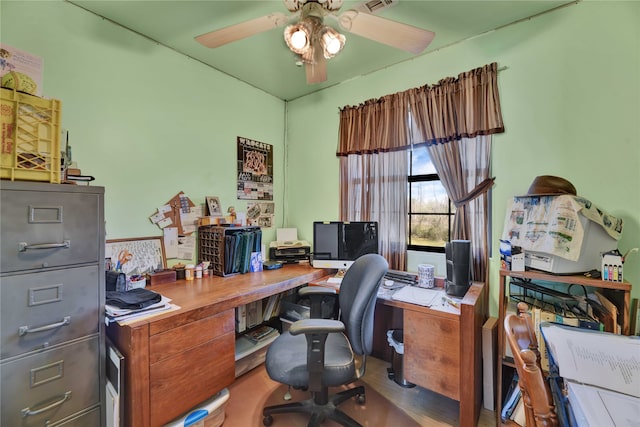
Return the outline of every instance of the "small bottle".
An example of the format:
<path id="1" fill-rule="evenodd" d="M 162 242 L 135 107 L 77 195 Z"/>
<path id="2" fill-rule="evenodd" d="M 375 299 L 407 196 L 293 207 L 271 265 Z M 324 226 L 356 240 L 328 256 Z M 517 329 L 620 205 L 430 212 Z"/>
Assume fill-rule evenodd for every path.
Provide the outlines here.
<path id="1" fill-rule="evenodd" d="M 608 279 L 609 281 L 613 281 L 613 265 L 609 265 L 608 270 Z"/>
<path id="2" fill-rule="evenodd" d="M 613 279 L 611 279 L 615 282 L 618 282 L 618 267 L 616 264 L 613 269 Z"/>
<path id="3" fill-rule="evenodd" d="M 202 266 L 200 265 L 199 265 L 195 267 L 195 278 L 198 279 L 202 278 L 203 272 Z"/>
<path id="4" fill-rule="evenodd" d="M 188 264 L 185 269 L 185 279 L 188 280 L 194 280 L 194 274 L 195 266 L 192 264 Z"/>
<path id="5" fill-rule="evenodd" d="M 608 281 L 609 280 L 608 269 L 608 264 L 605 264 L 603 270 L 603 279 L 604 281 Z"/>

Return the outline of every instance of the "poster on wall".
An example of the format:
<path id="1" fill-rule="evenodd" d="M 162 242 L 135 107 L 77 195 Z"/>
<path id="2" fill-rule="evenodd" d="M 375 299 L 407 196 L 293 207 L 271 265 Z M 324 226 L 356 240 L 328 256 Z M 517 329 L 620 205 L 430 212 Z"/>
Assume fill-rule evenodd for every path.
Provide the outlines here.
<path id="1" fill-rule="evenodd" d="M 0 44 L 0 75 L 3 79 L 2 83 L 8 85 L 2 87 L 14 88 L 18 83 L 18 90 L 38 96 L 42 96 L 43 59 L 28 52 L 20 50 L 5 44 Z M 12 72 L 19 73 L 15 76 L 20 82 L 12 80 L 6 81 L 11 76 L 3 77 Z"/>
<path id="2" fill-rule="evenodd" d="M 237 194 L 237 199 L 254 200 L 273 200 L 273 152 L 272 145 L 242 137 L 237 137 L 237 157 L 238 171 Z"/>
<path id="3" fill-rule="evenodd" d="M 273 202 L 249 202 L 247 205 L 247 224 L 253 226 L 259 226 L 263 228 L 267 228 L 272 227 L 275 205 Z"/>

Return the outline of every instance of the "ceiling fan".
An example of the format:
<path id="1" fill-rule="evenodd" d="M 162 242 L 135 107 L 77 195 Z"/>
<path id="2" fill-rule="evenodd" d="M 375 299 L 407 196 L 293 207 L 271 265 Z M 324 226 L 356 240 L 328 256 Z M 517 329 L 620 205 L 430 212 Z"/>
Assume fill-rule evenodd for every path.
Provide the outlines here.
<path id="1" fill-rule="evenodd" d="M 326 81 L 326 61 L 341 51 L 345 43 L 346 38 L 334 28 L 324 23 L 324 18 L 332 18 L 342 30 L 415 54 L 422 52 L 429 44 L 435 36 L 434 32 L 353 9 L 337 14 L 344 0 L 282 0 L 292 14 L 288 16 L 281 12 L 277 12 L 200 35 L 195 37 L 196 41 L 209 48 L 215 48 L 256 34 L 287 25 L 284 32 L 285 41 L 290 50 L 297 56 L 298 61 L 305 64 L 307 82 L 311 84 Z"/>

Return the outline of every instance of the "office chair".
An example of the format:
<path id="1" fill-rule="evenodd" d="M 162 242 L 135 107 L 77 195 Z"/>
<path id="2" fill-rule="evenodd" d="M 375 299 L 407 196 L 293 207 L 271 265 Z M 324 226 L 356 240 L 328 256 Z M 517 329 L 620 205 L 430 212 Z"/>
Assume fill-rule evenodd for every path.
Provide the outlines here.
<path id="1" fill-rule="evenodd" d="M 362 427 L 356 421 L 337 408 L 339 404 L 354 396 L 361 405 L 365 400 L 365 391 L 363 386 L 354 387 L 340 392 L 330 397 L 328 391 L 329 387 L 335 387 L 352 383 L 364 375 L 367 355 L 371 354 L 373 341 L 374 312 L 378 288 L 388 268 L 386 260 L 378 254 L 367 254 L 358 258 L 347 271 L 341 282 L 338 298 L 340 313 L 340 320 L 314 318 L 321 312 L 320 303 L 327 294 L 335 294 L 335 290 L 318 286 L 311 286 L 300 289 L 299 294 L 311 300 L 311 318 L 300 320 L 292 324 L 288 331 L 282 333 L 268 348 L 265 365 L 268 375 L 275 381 L 300 389 L 308 390 L 312 396 L 307 400 L 263 408 L 263 424 L 268 427 L 273 421 L 272 414 L 297 412 L 310 414 L 309 427 L 319 426 L 324 420 L 329 419 L 348 427 Z M 356 354 L 360 360 L 359 369 L 356 369 Z"/>
<path id="2" fill-rule="evenodd" d="M 538 349 L 538 345 L 532 320 L 528 312 L 527 303 L 521 302 L 517 305 L 518 313 L 511 313 L 506 316 L 504 322 L 506 337 L 512 351 L 516 368 L 519 378 L 519 385 L 524 405 L 526 426 L 547 427 L 557 427 L 559 424 L 551 391 L 540 367 L 540 355 Z M 517 426 L 518 424 L 510 420 L 508 425 Z"/>

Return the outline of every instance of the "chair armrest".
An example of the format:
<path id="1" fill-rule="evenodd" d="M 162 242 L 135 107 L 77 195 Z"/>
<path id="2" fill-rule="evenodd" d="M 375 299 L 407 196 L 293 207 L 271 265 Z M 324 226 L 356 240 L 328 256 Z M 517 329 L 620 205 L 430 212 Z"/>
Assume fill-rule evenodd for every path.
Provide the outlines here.
<path id="1" fill-rule="evenodd" d="M 288 330 L 291 335 L 308 334 L 324 334 L 342 332 L 345 330 L 344 324 L 340 321 L 329 319 L 303 319 L 293 323 Z"/>
<path id="2" fill-rule="evenodd" d="M 326 295 L 337 295 L 336 290 L 334 289 L 322 286 L 307 286 L 299 289 L 298 294 L 301 296 L 309 296 L 317 294 L 325 296 Z"/>
<path id="3" fill-rule="evenodd" d="M 304 334 L 307 342 L 307 367 L 309 375 L 308 384 L 309 391 L 314 392 L 319 392 L 323 390 L 322 377 L 324 368 L 325 344 L 329 333 L 338 333 L 344 331 L 345 327 L 343 323 L 339 321 L 331 319 L 319 319 L 304 319 L 294 322 L 290 327 L 288 332 L 292 335 L 297 335 Z"/>

